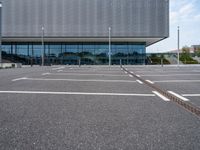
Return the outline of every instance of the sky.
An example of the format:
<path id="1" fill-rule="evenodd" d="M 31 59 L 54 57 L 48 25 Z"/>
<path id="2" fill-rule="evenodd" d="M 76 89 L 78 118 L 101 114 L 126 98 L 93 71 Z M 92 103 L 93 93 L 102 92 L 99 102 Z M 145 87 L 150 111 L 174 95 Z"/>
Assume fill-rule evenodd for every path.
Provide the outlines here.
<path id="1" fill-rule="evenodd" d="M 164 52 L 177 49 L 177 27 L 180 26 L 180 47 L 200 44 L 200 0 L 170 0 L 170 37 L 158 43 L 151 46 L 147 47 L 147 52 Z"/>

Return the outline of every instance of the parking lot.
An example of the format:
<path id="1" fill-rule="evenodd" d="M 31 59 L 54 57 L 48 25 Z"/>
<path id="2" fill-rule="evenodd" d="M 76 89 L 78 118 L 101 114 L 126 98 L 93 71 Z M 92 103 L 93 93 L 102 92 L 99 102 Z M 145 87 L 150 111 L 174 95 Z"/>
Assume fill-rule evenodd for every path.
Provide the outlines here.
<path id="1" fill-rule="evenodd" d="M 106 66 L 54 66 L 50 67 L 29 67 L 18 69 L 0 70 L 0 149 L 85 149 L 90 150 L 99 149 L 117 149 L 121 150 L 132 149 L 139 149 L 162 150 L 177 149 L 186 150 L 191 149 L 196 150 L 200 150 L 200 122 L 199 117 L 186 110 L 179 106 L 127 72 L 122 70 L 119 66 L 114 66 L 110 67 Z M 125 66 L 126 69 L 147 81 L 179 97 L 184 101 L 200 107 L 200 66 L 163 66 Z"/>

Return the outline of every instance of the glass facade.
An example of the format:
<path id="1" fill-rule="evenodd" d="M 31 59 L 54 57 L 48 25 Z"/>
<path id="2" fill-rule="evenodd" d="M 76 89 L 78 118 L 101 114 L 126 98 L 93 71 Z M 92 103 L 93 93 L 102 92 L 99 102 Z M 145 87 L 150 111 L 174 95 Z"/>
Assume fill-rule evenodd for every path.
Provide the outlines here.
<path id="1" fill-rule="evenodd" d="M 80 42 L 78 43 L 45 43 L 44 54 L 45 64 L 47 65 L 54 64 L 52 65 L 62 64 L 77 65 L 80 61 L 83 66 L 84 64 L 91 65 L 108 65 L 108 50 L 109 46 L 108 43 L 88 43 Z M 3 43 L 2 48 L 2 54 L 3 58 L 9 60 L 13 62 L 20 62 L 25 65 L 36 64 L 41 64 L 41 58 L 43 50 L 41 43 Z M 121 60 L 123 64 L 135 65 L 140 64 L 145 64 L 146 56 L 146 52 L 145 43 L 134 43 L 124 42 L 122 43 L 112 43 L 111 47 L 112 63 L 114 65 L 119 65 Z"/>

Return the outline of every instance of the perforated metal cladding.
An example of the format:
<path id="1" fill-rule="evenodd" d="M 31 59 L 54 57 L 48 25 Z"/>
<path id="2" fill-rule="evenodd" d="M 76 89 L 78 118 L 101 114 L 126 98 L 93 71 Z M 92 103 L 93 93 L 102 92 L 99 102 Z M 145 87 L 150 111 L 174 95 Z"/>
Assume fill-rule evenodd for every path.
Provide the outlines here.
<path id="1" fill-rule="evenodd" d="M 45 28 L 45 36 L 52 37 L 108 37 L 108 26 L 112 27 L 112 37 L 168 37 L 169 31 L 169 0 L 3 0 L 3 37 L 36 37 L 41 36 L 41 28 L 43 24 Z"/>

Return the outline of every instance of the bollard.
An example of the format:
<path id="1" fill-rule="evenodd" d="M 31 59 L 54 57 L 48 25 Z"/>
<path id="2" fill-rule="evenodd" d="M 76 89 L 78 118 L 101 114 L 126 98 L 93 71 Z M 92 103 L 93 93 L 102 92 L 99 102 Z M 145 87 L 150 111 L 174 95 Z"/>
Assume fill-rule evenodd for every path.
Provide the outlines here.
<path id="1" fill-rule="evenodd" d="M 78 60 L 79 66 L 80 68 L 81 66 L 81 60 L 80 59 Z"/>

